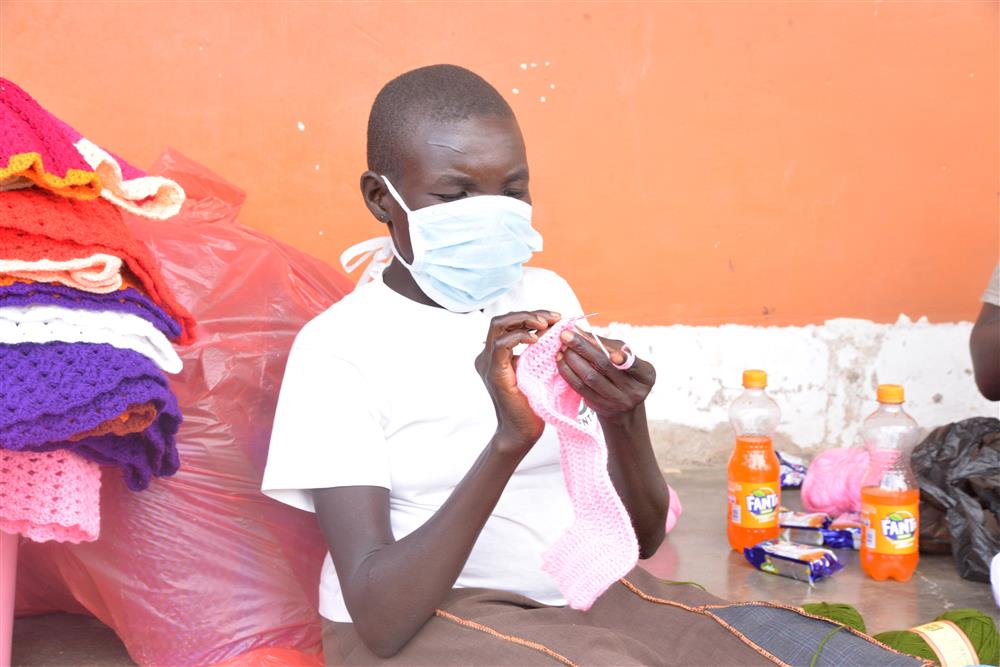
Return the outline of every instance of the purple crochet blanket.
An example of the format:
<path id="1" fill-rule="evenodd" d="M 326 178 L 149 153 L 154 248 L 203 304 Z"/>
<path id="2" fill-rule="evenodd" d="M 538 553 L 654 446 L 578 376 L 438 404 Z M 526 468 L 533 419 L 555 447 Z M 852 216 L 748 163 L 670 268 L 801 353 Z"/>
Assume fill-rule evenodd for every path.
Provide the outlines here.
<path id="1" fill-rule="evenodd" d="M 129 489 L 138 491 L 147 487 L 152 476 L 172 475 L 179 466 L 175 440 L 181 419 L 179 408 L 163 374 L 151 360 L 138 353 L 102 344 L 47 343 L 39 344 L 0 345 L 0 449 L 43 451 L 66 448 L 96 462 L 121 467 Z M 125 436 L 96 436 L 74 443 L 63 442 L 71 435 L 94 428 L 99 424 L 122 413 L 129 405 L 153 401 L 158 411 L 157 419 L 142 433 Z"/>
<path id="2" fill-rule="evenodd" d="M 133 314 L 148 320 L 170 339 L 175 339 L 180 336 L 181 330 L 179 323 L 168 315 L 163 309 L 141 292 L 131 287 L 126 289 L 108 294 L 98 294 L 80 291 L 67 286 L 49 283 L 25 283 L 17 282 L 10 285 L 0 286 L 0 307 L 7 306 L 54 305 L 77 309 L 118 311 Z"/>

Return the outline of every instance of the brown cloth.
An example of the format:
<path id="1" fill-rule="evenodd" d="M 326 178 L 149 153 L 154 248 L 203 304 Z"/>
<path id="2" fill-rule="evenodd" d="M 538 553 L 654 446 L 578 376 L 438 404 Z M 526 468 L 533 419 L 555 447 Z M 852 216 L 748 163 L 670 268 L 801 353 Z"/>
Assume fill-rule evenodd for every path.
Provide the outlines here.
<path id="1" fill-rule="evenodd" d="M 487 589 L 455 589 L 438 611 L 397 655 L 383 660 L 367 649 L 350 623 L 324 622 L 323 641 L 327 665 L 490 666 L 529 666 L 578 665 L 590 667 L 622 667 L 632 665 L 771 665 L 806 664 L 822 645 L 817 665 L 849 664 L 920 665 L 921 661 L 898 653 L 853 630 L 804 614 L 801 610 L 767 603 L 731 604 L 693 586 L 662 582 L 638 567 L 603 594 L 587 612 L 548 606 L 519 595 Z M 781 657 L 760 646 L 751 637 L 777 651 Z M 749 615 L 762 622 L 746 622 Z M 799 622 L 811 626 L 803 632 Z"/>

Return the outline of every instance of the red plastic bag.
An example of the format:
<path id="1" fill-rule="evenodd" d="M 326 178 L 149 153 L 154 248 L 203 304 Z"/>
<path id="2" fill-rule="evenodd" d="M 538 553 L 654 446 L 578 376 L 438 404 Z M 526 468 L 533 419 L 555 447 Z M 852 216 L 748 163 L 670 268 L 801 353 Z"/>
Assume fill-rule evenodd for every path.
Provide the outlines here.
<path id="1" fill-rule="evenodd" d="M 314 516 L 271 501 L 259 492 L 278 392 L 292 341 L 302 325 L 353 288 L 347 278 L 322 262 L 234 222 L 245 193 L 180 154 L 168 150 L 150 171 L 179 181 L 189 197 L 179 215 L 165 223 L 127 216 L 132 233 L 150 246 L 178 299 L 192 311 L 198 321 L 197 342 L 179 350 L 185 370 L 172 381 L 185 417 L 177 442 L 182 464 L 176 476 L 156 480 L 146 492 L 130 493 L 114 469 L 104 469 L 101 538 L 95 543 L 76 545 L 22 542 L 19 561 L 17 608 L 19 615 L 53 610 L 88 611 L 117 631 L 134 661 L 151 665 L 231 665 L 322 664 L 321 629 L 317 608 L 319 572 L 325 547 Z"/>

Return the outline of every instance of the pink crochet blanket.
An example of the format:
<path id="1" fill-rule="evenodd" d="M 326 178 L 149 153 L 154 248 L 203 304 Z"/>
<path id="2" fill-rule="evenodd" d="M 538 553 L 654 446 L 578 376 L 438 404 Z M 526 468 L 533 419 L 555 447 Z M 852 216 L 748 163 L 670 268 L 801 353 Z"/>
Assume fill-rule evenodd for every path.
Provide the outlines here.
<path id="1" fill-rule="evenodd" d="M 99 510 L 101 471 L 97 464 L 86 460 L 71 451 L 61 449 L 49 452 L 23 452 L 0 450 L 0 531 L 19 533 L 34 541 L 55 541 L 76 543 L 96 540 L 99 536 L 100 518 Z"/>
<path id="2" fill-rule="evenodd" d="M 607 469 L 608 451 L 598 425 L 587 426 L 578 420 L 582 398 L 559 374 L 555 358 L 561 348 L 560 333 L 574 324 L 575 320 L 567 319 L 560 322 L 524 351 L 517 364 L 517 382 L 536 414 L 557 431 L 560 444 L 562 469 L 575 514 L 574 523 L 543 556 L 543 568 L 554 580 L 570 606 L 575 609 L 587 610 L 608 587 L 631 570 L 638 560 L 638 544 L 630 518 L 614 487 Z"/>

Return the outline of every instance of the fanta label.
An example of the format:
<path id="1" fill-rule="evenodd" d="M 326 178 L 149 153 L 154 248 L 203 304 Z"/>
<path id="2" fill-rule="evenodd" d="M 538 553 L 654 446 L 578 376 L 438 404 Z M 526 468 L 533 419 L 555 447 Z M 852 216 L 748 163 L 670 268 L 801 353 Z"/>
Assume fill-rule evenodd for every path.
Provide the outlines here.
<path id="1" fill-rule="evenodd" d="M 780 487 L 778 483 L 753 483 L 729 482 L 730 518 L 731 523 L 747 528 L 757 529 L 775 527 L 778 523 L 778 512 L 780 505 Z"/>
<path id="2" fill-rule="evenodd" d="M 919 523 L 917 504 L 899 505 L 864 504 L 862 508 L 863 519 L 865 527 L 865 547 L 877 553 L 892 555 L 900 555 L 916 553 L 918 546 Z"/>

